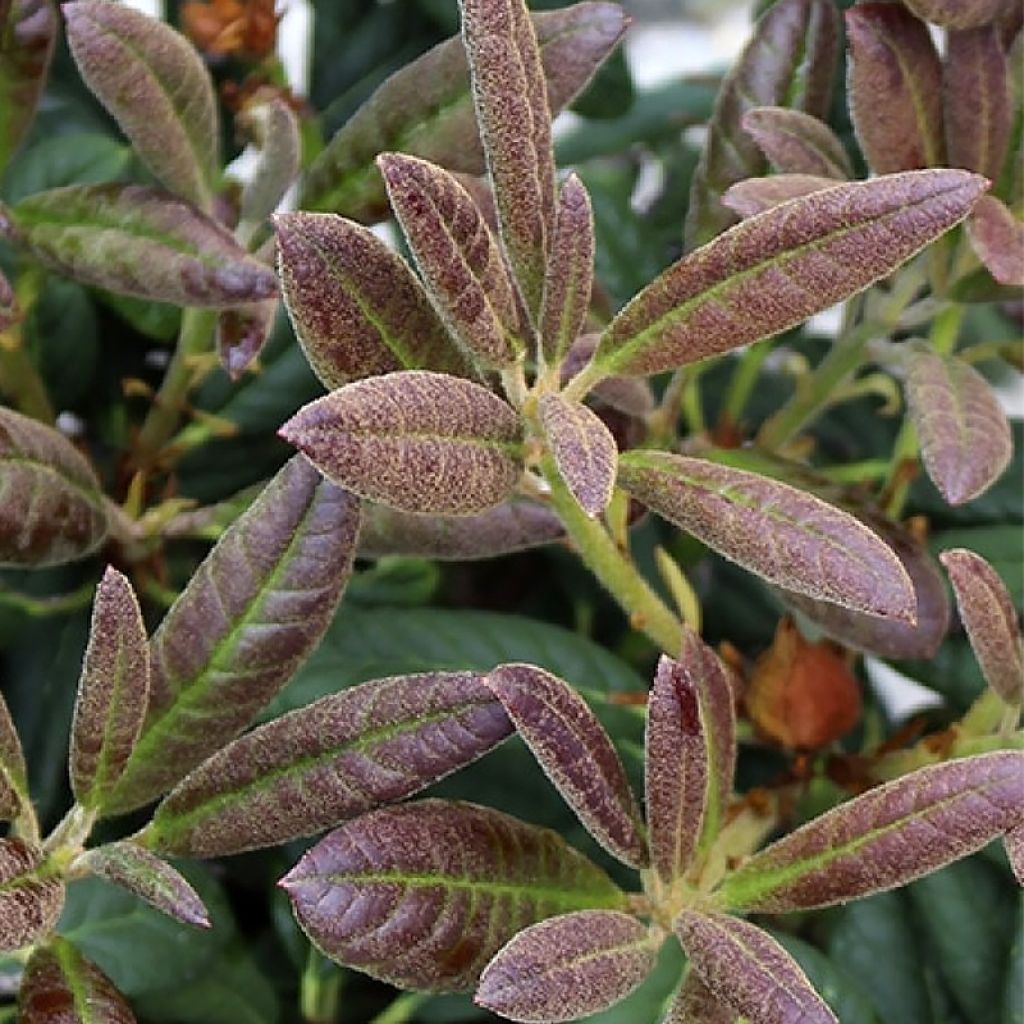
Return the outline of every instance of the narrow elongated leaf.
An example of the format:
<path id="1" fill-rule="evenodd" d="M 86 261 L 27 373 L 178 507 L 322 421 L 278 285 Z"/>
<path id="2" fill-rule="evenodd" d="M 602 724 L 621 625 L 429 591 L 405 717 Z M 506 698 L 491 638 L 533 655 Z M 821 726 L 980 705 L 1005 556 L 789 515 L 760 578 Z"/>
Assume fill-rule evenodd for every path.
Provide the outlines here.
<path id="1" fill-rule="evenodd" d="M 24 803 L 28 800 L 28 790 L 26 766 L 20 741 L 6 702 L 0 692 L 0 821 L 9 821 L 15 817 Z"/>
<path id="2" fill-rule="evenodd" d="M 81 558 L 96 549 L 107 536 L 108 524 L 99 483 L 89 464 L 61 433 L 12 410 L 0 408 L 0 564 L 18 566 L 42 566 L 59 564 Z"/>
<path id="3" fill-rule="evenodd" d="M 452 171 L 479 176 L 487 168 L 476 122 L 465 49 L 461 39 L 455 37 L 434 48 L 390 77 L 338 132 L 311 167 L 301 203 L 303 208 L 339 212 L 365 223 L 387 216 L 387 197 L 373 159 L 381 152 L 396 150 L 437 163 Z M 624 9 L 617 3 L 587 2 L 533 15 L 552 113 L 557 113 L 584 88 L 596 69 L 617 45 L 628 23 Z"/>
<path id="4" fill-rule="evenodd" d="M 278 289 L 273 271 L 245 252 L 225 228 L 185 202 L 161 191 L 138 185 L 104 184 L 65 187 L 35 194 L 9 209 L 0 207 L 0 232 L 43 264 L 78 281 L 120 294 L 190 306 L 226 307 L 273 297 Z"/>
<path id="5" fill-rule="evenodd" d="M 1013 454 L 1013 443 L 1008 421 L 991 386 L 972 366 L 955 357 L 943 357 L 925 348 L 911 352 L 907 364 L 906 394 L 910 413 L 920 441 L 922 457 L 929 476 L 950 505 L 964 504 L 985 492 L 1004 472 Z"/>
<path id="6" fill-rule="evenodd" d="M 1024 825 L 1019 825 L 1004 834 L 1004 843 L 1009 862 L 1019 885 L 1024 886 Z"/>
<path id="7" fill-rule="evenodd" d="M 770 106 L 751 109 L 741 118 L 743 127 L 778 171 L 785 173 L 802 174 L 844 180 L 852 176 L 852 169 L 842 144 L 826 123 L 802 111 Z"/>
<path id="8" fill-rule="evenodd" d="M 88 86 L 116 120 L 150 170 L 170 190 L 206 211 L 212 204 L 212 186 L 219 169 L 219 130 L 213 85 L 202 59 L 192 45 L 168 24 L 131 8 L 95 0 L 80 0 L 62 5 L 70 50 Z"/>
<path id="9" fill-rule="evenodd" d="M 1024 286 L 1024 220 L 1019 219 L 1000 201 L 994 197 L 985 196 L 978 202 L 967 223 L 968 234 L 973 248 L 992 276 L 1000 284 L 1012 286 Z"/>
<path id="10" fill-rule="evenodd" d="M 314 371 L 330 391 L 352 380 L 398 370 L 429 367 L 461 373 L 465 367 L 422 288 L 405 262 L 369 230 L 334 215 L 293 213 L 275 218 L 283 296 L 298 339 Z"/>
<path id="11" fill-rule="evenodd" d="M 279 435 L 302 450 L 331 479 L 359 495 L 415 514 L 468 515 L 483 511 L 506 500 L 514 489 L 520 474 L 518 455 L 521 429 L 517 414 L 507 403 L 472 381 L 424 371 L 405 371 L 355 382 L 304 407 L 279 430 Z"/>
<path id="12" fill-rule="evenodd" d="M 505 1018 L 523 1022 L 568 1022 L 605 1009 L 621 1001 L 641 984 L 654 967 L 657 947 L 649 935 L 648 928 L 634 917 L 615 911 L 590 910 L 566 914 L 543 921 L 522 931 L 503 947 L 485 969 L 473 1001 Z"/>
<path id="13" fill-rule="evenodd" d="M 852 516 L 803 491 L 753 473 L 669 453 L 636 451 L 620 456 L 619 483 L 637 499 L 729 559 L 772 582 L 802 594 L 872 614 L 912 622 L 917 603 L 911 581 L 894 553 L 875 533 Z"/>
<path id="14" fill-rule="evenodd" d="M 389 153 L 377 158 L 391 203 L 436 306 L 452 335 L 471 358 L 490 368 L 514 365 L 523 356 L 524 344 L 519 334 L 519 313 L 514 288 L 503 256 L 483 216 L 468 191 L 451 174 L 437 166 L 415 158 Z"/>
<path id="15" fill-rule="evenodd" d="M 41 850 L 18 838 L 0 838 L 0 953 L 15 950 L 30 944 L 56 924 L 64 903 L 64 886 L 61 880 L 53 874 L 41 875 L 36 872 L 43 860 Z"/>
<path id="16" fill-rule="evenodd" d="M 242 190 L 239 213 L 242 221 L 256 225 L 275 211 L 298 174 L 301 160 L 301 143 L 299 122 L 292 108 L 281 97 L 275 97 L 268 102 L 247 108 L 242 116 L 243 124 L 249 135 L 261 148 L 255 171 Z"/>
<path id="17" fill-rule="evenodd" d="M 158 808 L 144 835 L 146 844 L 161 853 L 206 857 L 227 855 L 311 835 L 378 806 L 405 798 L 481 756 L 513 732 L 509 719 L 477 674 L 467 672 L 409 675 L 374 681 L 331 695 L 258 728 L 222 750 L 189 775 Z"/>
<path id="18" fill-rule="evenodd" d="M 126 1001 L 106 975 L 66 940 L 56 937 L 48 945 L 35 948 L 26 966 L 18 998 L 18 1018 L 21 1024 L 136 1024 L 136 1019 Z"/>
<path id="19" fill-rule="evenodd" d="M 753 107 L 782 106 L 823 118 L 827 112 L 838 51 L 838 15 L 832 0 L 779 0 L 759 19 L 753 36 L 720 88 L 700 161 L 692 179 L 685 231 L 687 249 L 702 245 L 737 221 L 735 215 L 721 205 L 720 197 L 737 181 L 765 173 L 768 163 L 756 144 L 742 129 L 742 116 Z"/>
<path id="20" fill-rule="evenodd" d="M 162 912 L 182 923 L 202 928 L 211 928 L 209 915 L 201 898 L 185 878 L 169 864 L 132 841 L 124 841 L 101 846 L 88 851 L 75 861 L 75 868 L 85 870 L 130 892 Z"/>
<path id="21" fill-rule="evenodd" d="M 464 803 L 426 800 L 371 812 L 339 828 L 313 847 L 280 883 L 289 894 L 297 920 L 314 944 L 329 957 L 396 985 L 437 991 L 473 989 L 488 960 L 514 935 L 528 925 L 559 914 L 586 909 L 624 909 L 625 897 L 604 873 L 550 830 L 534 827 L 491 809 Z"/>
<path id="22" fill-rule="evenodd" d="M 500 700 L 519 733 L 559 792 L 597 841 L 613 855 L 631 866 L 642 867 L 649 861 L 642 817 L 620 759 L 607 733 L 585 701 L 563 680 L 533 665 L 515 664 L 500 666 L 486 677 L 486 685 Z"/>
<path id="23" fill-rule="evenodd" d="M 618 314 L 601 339 L 594 361 L 605 374 L 646 375 L 695 361 L 783 331 L 884 277 L 963 218 L 987 187 L 985 179 L 962 171 L 945 170 L 903 173 L 860 183 L 842 184 L 756 215 L 664 271 Z"/>
<path id="24" fill-rule="evenodd" d="M 906 5 L 921 18 L 940 26 L 952 29 L 969 29 L 987 24 L 997 19 L 1004 9 L 1008 7 L 1007 0 L 906 0 Z"/>
<path id="25" fill-rule="evenodd" d="M 618 452 L 615 439 L 603 421 L 590 409 L 580 403 L 570 401 L 557 394 L 549 394 L 541 397 L 539 404 L 540 421 L 548 444 L 558 470 L 569 489 L 586 514 L 592 518 L 602 513 L 611 500 L 615 482 Z"/>
<path id="26" fill-rule="evenodd" d="M 902 885 L 972 853 L 1020 822 L 1024 798 L 1024 751 L 1002 751 L 925 767 L 870 791 L 813 820 L 758 853 L 725 879 L 720 892 L 726 906 L 747 911 L 778 913 L 831 905 Z"/>
<path id="27" fill-rule="evenodd" d="M 1024 704 L 1024 649 L 1015 607 L 1001 579 L 984 558 L 966 549 L 955 549 L 941 553 L 940 558 L 951 580 L 960 614 L 976 658 L 989 685 L 1010 705 Z"/>
<path id="28" fill-rule="evenodd" d="M 721 197 L 722 204 L 744 218 L 763 212 L 790 200 L 809 195 L 835 185 L 836 179 L 803 174 L 775 174 L 770 176 L 746 179 L 731 186 Z"/>
<path id="29" fill-rule="evenodd" d="M 675 997 L 663 1024 L 735 1024 L 739 1018 L 738 1012 L 715 996 L 702 981 L 698 972 L 692 968 L 687 971 L 686 976 Z"/>
<path id="30" fill-rule="evenodd" d="M 846 11 L 846 27 L 850 47 L 848 81 L 850 108 L 861 150 L 874 172 L 882 174 L 941 165 L 944 159 L 941 60 L 925 25 L 900 4 L 862 2 Z"/>
<path id="31" fill-rule="evenodd" d="M 164 619 L 151 642 L 152 673 L 151 700 L 143 733 L 126 767 L 125 773 L 106 806 L 109 811 L 123 812 L 153 800 L 246 727 L 281 688 L 317 644 L 331 620 L 350 573 L 358 526 L 358 501 L 325 480 L 300 456 L 289 461 L 246 511 L 223 535 Z"/>
<path id="32" fill-rule="evenodd" d="M 838 1024 L 837 1018 L 817 993 L 796 961 L 767 933 L 748 922 L 726 915 L 684 911 L 676 918 L 675 929 L 692 966 L 715 997 L 727 1003 L 754 1024 Z"/>

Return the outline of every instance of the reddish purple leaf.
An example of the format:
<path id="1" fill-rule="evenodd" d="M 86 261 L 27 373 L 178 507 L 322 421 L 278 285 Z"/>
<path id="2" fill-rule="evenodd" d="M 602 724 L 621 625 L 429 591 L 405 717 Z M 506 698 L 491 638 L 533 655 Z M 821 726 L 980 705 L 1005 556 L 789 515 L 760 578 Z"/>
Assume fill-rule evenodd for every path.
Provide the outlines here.
<path id="1" fill-rule="evenodd" d="M 10 952 L 31 944 L 54 927 L 60 915 L 64 901 L 64 884 L 58 876 L 51 873 L 43 875 L 37 873 L 44 857 L 40 849 L 18 838 L 2 838 L 0 842 L 0 953 Z"/>
<path id="2" fill-rule="evenodd" d="M 684 980 L 675 997 L 663 1024 L 736 1024 L 740 1015 L 732 1007 L 715 997 L 701 979 L 699 973 L 691 968 L 687 972 Z"/>
<path id="3" fill-rule="evenodd" d="M 852 169 L 842 144 L 826 123 L 802 111 L 773 106 L 750 109 L 742 118 L 743 127 L 778 171 L 788 174 L 798 174 L 836 179 L 842 181 L 852 177 Z"/>
<path id="4" fill-rule="evenodd" d="M 501 702 L 518 731 L 549 778 L 594 838 L 615 857 L 636 868 L 649 863 L 642 816 L 621 762 L 611 740 L 585 701 L 566 682 L 539 668 L 523 664 L 502 665 L 487 676 L 485 682 Z"/>
<path id="5" fill-rule="evenodd" d="M 474 1000 L 479 1005 L 510 1020 L 540 1024 L 569 1021 L 610 1008 L 634 991 L 654 969 L 658 945 L 651 937 L 648 927 L 634 917 L 615 911 L 590 910 L 566 914 L 535 924 L 515 936 L 484 969 Z"/>
<path id="6" fill-rule="evenodd" d="M 238 381 L 260 354 L 265 345 L 273 323 L 277 308 L 277 300 L 273 299 L 263 303 L 239 307 L 223 311 L 217 317 L 216 348 L 221 365 L 233 381 Z"/>
<path id="7" fill-rule="evenodd" d="M 907 6 L 913 10 L 919 17 L 937 25 L 952 29 L 968 29 L 984 25 L 997 19 L 1004 9 L 1011 5 L 1005 0 L 905 0 Z"/>
<path id="8" fill-rule="evenodd" d="M 976 205 L 967 223 L 968 234 L 973 248 L 994 279 L 1002 285 L 1015 286 L 1024 286 L 1024 221 L 1018 218 L 999 200 L 991 196 L 983 196 Z"/>
<path id="9" fill-rule="evenodd" d="M 751 178 L 740 181 L 730 187 L 721 198 L 722 204 L 744 218 L 763 212 L 790 200 L 802 197 L 836 185 L 835 179 L 802 174 L 777 174 L 767 177 Z"/>
<path id="10" fill-rule="evenodd" d="M 1019 885 L 1024 886 L 1024 823 L 1011 829 L 1005 833 L 1004 838 L 1005 849 L 1012 869 Z"/>
<path id="11" fill-rule="evenodd" d="M 643 419 L 655 409 L 657 403 L 650 385 L 645 379 L 613 376 L 604 379 L 595 385 L 592 394 L 604 404 L 629 416 Z M 581 372 L 592 358 L 600 339 L 600 334 L 590 333 L 578 337 L 560 366 L 560 382 L 563 387 L 574 377 Z"/>

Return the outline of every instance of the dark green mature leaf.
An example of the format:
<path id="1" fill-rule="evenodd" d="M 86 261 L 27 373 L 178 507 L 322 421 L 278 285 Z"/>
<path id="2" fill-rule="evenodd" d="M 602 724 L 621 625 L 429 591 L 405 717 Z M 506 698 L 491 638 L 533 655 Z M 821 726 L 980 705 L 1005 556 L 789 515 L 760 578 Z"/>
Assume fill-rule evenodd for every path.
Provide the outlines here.
<path id="1" fill-rule="evenodd" d="M 1024 953 L 1024 917 L 1021 917 L 1011 943 L 1006 965 L 1005 980 L 1000 1024 L 1018 1024 L 1024 1017 L 1024 976 L 1018 968 Z M 1024 863 L 1017 878 L 1024 884 Z"/>
<path id="2" fill-rule="evenodd" d="M 96 591 L 89 638 L 80 678 L 72 728 L 69 771 L 73 792 L 78 802 L 87 808 L 100 810 L 118 782 L 141 732 L 147 711 L 150 685 L 150 663 L 145 626 L 135 594 L 128 579 L 109 565 Z"/>
<path id="3" fill-rule="evenodd" d="M 107 536 L 108 524 L 99 483 L 89 464 L 61 433 L 10 409 L 0 409 L 0 565 L 40 567 L 59 564 L 84 557 L 97 548 Z"/>
<path id="4" fill-rule="evenodd" d="M 511 664 L 499 667 L 485 678 L 486 686 L 498 697 L 517 730 L 553 784 L 596 840 L 619 860 L 637 868 L 649 863 L 642 816 L 620 760 L 610 738 L 584 700 L 564 680 L 531 665 Z"/>
<path id="5" fill-rule="evenodd" d="M 150 170 L 170 190 L 206 212 L 211 208 L 215 178 L 219 171 L 219 130 L 213 84 L 200 55 L 184 37 L 164 22 L 133 9 L 96 0 L 79 0 L 63 5 L 69 46 L 86 83 L 116 120 Z"/>
<path id="6" fill-rule="evenodd" d="M 53 0 L 12 0 L 6 5 L 0 4 L 0 85 L 0 172 L 5 168 L 31 126 L 46 81 L 58 31 L 58 16 Z"/>
<path id="7" fill-rule="evenodd" d="M 882 174 L 941 165 L 944 159 L 942 69 L 939 55 L 925 25 L 900 4 L 872 2 L 857 4 L 845 13 L 850 50 L 848 87 L 850 108 L 861 150 L 874 172 Z"/>
<path id="8" fill-rule="evenodd" d="M 355 547 L 359 515 L 357 499 L 324 480 L 301 456 L 289 461 L 250 507 L 222 536 L 160 625 L 151 642 L 152 674 L 151 699 L 144 731 L 106 808 L 121 813 L 153 800 L 246 727 L 281 688 L 317 644 L 331 620 L 350 573 Z"/>
<path id="9" fill-rule="evenodd" d="M 42 850 L 18 838 L 0 838 L 0 952 L 12 951 L 30 944 L 53 927 L 60 915 L 64 900 L 64 884 L 57 875 L 38 873 L 43 861 Z"/>
<path id="10" fill-rule="evenodd" d="M 690 968 L 683 981 L 662 1024 L 731 1024 L 735 1024 L 739 1019 L 738 1012 L 712 994 L 695 969 Z"/>
<path id="11" fill-rule="evenodd" d="M 238 739 L 195 770 L 163 801 L 143 834 L 143 841 L 156 852 L 203 857 L 221 856 L 276 844 L 316 833 L 379 806 L 410 795 L 482 756 L 513 731 L 508 719 L 477 673 L 460 672 L 411 675 L 373 681 L 325 698 L 271 722 Z"/>
<path id="12" fill-rule="evenodd" d="M 38 947 L 28 961 L 18 997 L 19 1020 L 24 1024 L 135 1024 L 136 1019 L 124 998 L 105 974 L 65 939 L 55 938 L 48 945 Z"/>
<path id="13" fill-rule="evenodd" d="M 521 424 L 513 408 L 480 385 L 464 379 L 423 371 L 403 371 L 355 382 L 305 406 L 278 430 L 280 436 L 303 451 L 328 478 L 362 496 L 408 512 L 447 515 L 471 515 L 499 504 L 512 494 L 520 475 Z"/>
<path id="14" fill-rule="evenodd" d="M 720 197 L 737 181 L 764 173 L 768 164 L 755 142 L 742 130 L 742 117 L 750 108 L 783 105 L 821 118 L 827 113 L 838 52 L 839 27 L 837 10 L 831 0 L 779 0 L 758 21 L 755 33 L 720 88 L 700 161 L 692 181 L 685 233 L 687 249 L 702 245 L 735 222 L 735 216 L 720 204 Z"/>
<path id="15" fill-rule="evenodd" d="M 315 945 L 331 958 L 398 986 L 436 991 L 473 989 L 484 966 L 504 944 L 525 926 L 559 914 L 586 909 L 624 909 L 625 896 L 603 872 L 552 832 L 473 804 L 428 800 L 371 812 L 340 827 L 311 849 L 281 882 L 291 898 L 296 917 Z"/>
<path id="16" fill-rule="evenodd" d="M 551 918 L 526 928 L 503 947 L 485 969 L 473 1001 L 503 1017 L 521 1022 L 568 1022 L 605 1009 L 621 1001 L 643 982 L 654 968 L 658 945 L 643 922 L 618 911 L 584 910 Z"/>
<path id="17" fill-rule="evenodd" d="M 784 173 L 810 175 L 844 181 L 852 176 L 852 168 L 842 144 L 826 123 L 799 110 L 791 110 L 781 107 L 766 106 L 749 110 L 742 118 L 742 127 L 755 141 L 777 170 Z"/>
<path id="18" fill-rule="evenodd" d="M 755 855 L 725 879 L 720 892 L 726 907 L 759 912 L 780 912 L 826 906 L 897 887 L 974 852 L 1019 823 L 1024 802 L 1024 751 L 1002 751 L 925 767 L 872 790 L 815 819 Z"/>
<path id="19" fill-rule="evenodd" d="M 833 187 L 754 216 L 670 267 L 638 295 L 618 314 L 602 337 L 594 361 L 601 374 L 645 375 L 690 363 L 769 336 L 799 324 L 810 315 L 852 295 L 889 273 L 965 217 L 988 185 L 984 178 L 961 171 L 941 170 L 904 173 Z"/>
<path id="20" fill-rule="evenodd" d="M 967 223 L 968 234 L 973 247 L 993 278 L 1000 284 L 1010 286 L 1024 286 L 1024 220 L 1019 219 L 999 200 L 991 196 L 983 196 L 976 205 Z"/>
<path id="21" fill-rule="evenodd" d="M 311 167 L 300 205 L 308 209 L 340 212 L 364 223 L 383 218 L 387 212 L 386 192 L 373 160 L 382 151 L 399 151 L 437 163 L 455 172 L 477 175 L 484 173 L 485 161 L 475 117 L 466 55 L 462 40 L 456 37 L 441 44 L 391 76 L 335 136 Z M 627 26 L 626 14 L 618 3 L 591 2 L 533 15 L 552 113 L 557 113 L 583 89 L 599 65 L 617 45 Z"/>
<path id="22" fill-rule="evenodd" d="M 275 97 L 267 102 L 247 106 L 239 118 L 246 132 L 259 146 L 260 152 L 254 173 L 242 188 L 239 212 L 240 220 L 250 225 L 257 225 L 275 211 L 299 172 L 301 157 L 300 125 L 296 114 L 283 98 Z"/>
<path id="23" fill-rule="evenodd" d="M 906 5 L 920 17 L 937 25 L 952 29 L 967 29 L 984 25 L 995 20 L 1003 10 L 1009 6 L 1006 0 L 906 0 Z"/>
<path id="24" fill-rule="evenodd" d="M 909 576 L 890 547 L 858 519 L 806 492 L 755 473 L 669 453 L 636 450 L 620 456 L 619 484 L 640 501 L 732 561 L 776 584 L 805 595 L 871 614 L 912 622 L 917 602 Z"/>
<path id="25" fill-rule="evenodd" d="M 20 741 L 3 694 L 0 692 L 0 822 L 12 820 L 29 798 L 25 760 Z"/>
<path id="26" fill-rule="evenodd" d="M 742 180 L 731 186 L 721 197 L 722 204 L 743 218 L 749 217 L 763 212 L 790 200 L 809 195 L 835 185 L 836 179 L 812 175 L 787 173 Z"/>
<path id="27" fill-rule="evenodd" d="M 26 198 L 12 208 L 0 208 L 0 232 L 45 265 L 79 281 L 120 294 L 190 306 L 224 307 L 271 298 L 278 290 L 273 271 L 245 252 L 223 226 L 202 214 L 198 209 L 161 191 L 138 185 L 103 184 L 58 188 Z"/>

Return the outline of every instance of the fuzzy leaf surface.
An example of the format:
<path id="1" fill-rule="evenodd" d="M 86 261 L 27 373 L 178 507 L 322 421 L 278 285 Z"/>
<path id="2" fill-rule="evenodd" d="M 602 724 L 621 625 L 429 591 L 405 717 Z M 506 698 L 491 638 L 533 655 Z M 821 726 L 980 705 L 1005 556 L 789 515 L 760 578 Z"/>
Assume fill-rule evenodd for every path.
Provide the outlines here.
<path id="1" fill-rule="evenodd" d="M 832 187 L 755 215 L 668 268 L 620 311 L 601 338 L 594 361 L 607 374 L 646 375 L 693 362 L 778 333 L 886 276 L 965 217 L 989 184 L 983 178 L 962 171 L 942 170 L 906 173 Z"/>
<path id="2" fill-rule="evenodd" d="M 262 351 L 272 330 L 278 304 L 275 298 L 264 302 L 246 305 L 220 311 L 217 316 L 216 337 L 216 346 L 219 362 L 232 381 L 239 381 Z"/>
<path id="3" fill-rule="evenodd" d="M 64 903 L 64 884 L 56 875 L 41 877 L 35 873 L 42 863 L 42 851 L 20 838 L 0 838 L 0 952 L 9 952 L 28 945 L 55 925 Z"/>
<path id="4" fill-rule="evenodd" d="M 26 767 L 23 751 L 16 729 L 6 702 L 0 692 L 0 822 L 12 820 L 18 813 L 23 804 L 29 797 Z"/>
<path id="5" fill-rule="evenodd" d="M 626 864 L 641 868 L 649 862 L 642 815 L 612 741 L 588 705 L 567 682 L 533 665 L 512 664 L 500 666 L 486 677 L 486 685 L 497 697 L 543 770 L 587 829 L 603 847 Z"/>
<path id="6" fill-rule="evenodd" d="M 759 852 L 726 878 L 720 890 L 725 906 L 746 911 L 777 913 L 827 906 L 900 886 L 970 854 L 1020 823 L 1024 804 L 1024 751 L 1001 751 L 925 767 L 863 794 L 813 820 Z"/>
<path id="7" fill-rule="evenodd" d="M 715 997 L 727 1003 L 754 1024 L 838 1024 L 836 1017 L 814 989 L 799 965 L 781 945 L 763 930 L 745 921 L 726 915 L 684 911 L 676 918 L 675 929 L 693 967 Z"/>
<path id="8" fill-rule="evenodd" d="M 1015 877 L 1019 885 L 1024 886 L 1024 825 L 1019 825 L 1004 834 L 1004 842 L 1006 853 Z"/>
<path id="9" fill-rule="evenodd" d="M 211 925 L 207 910 L 200 896 L 184 877 L 168 863 L 132 841 L 121 841 L 97 847 L 86 852 L 76 861 L 75 865 L 130 892 L 170 917 L 184 924 L 208 929 Z"/>
<path id="10" fill-rule="evenodd" d="M 7 5 L 5 17 L 0 17 L 0 173 L 5 168 L 31 127 L 46 82 L 58 32 L 58 14 L 53 0 L 13 0 Z M 0 11 L 5 11 L 5 5 L 0 4 Z"/>
<path id="11" fill-rule="evenodd" d="M 648 507 L 734 562 L 775 584 L 806 595 L 879 616 L 912 621 L 917 602 L 910 579 L 894 553 L 873 531 L 850 515 L 805 492 L 754 473 L 683 456 L 651 451 L 633 451 L 620 456 L 619 484 Z"/>
<path id="12" fill-rule="evenodd" d="M 974 209 L 967 223 L 968 234 L 973 248 L 992 276 L 1000 284 L 1011 286 L 1024 286 L 1024 220 L 1018 219 L 1000 200 L 990 196 L 983 196 Z"/>
<path id="13" fill-rule="evenodd" d="M 839 18 L 832 0 L 779 0 L 759 19 L 753 36 L 720 87 L 701 158 L 692 180 L 685 230 L 686 248 L 691 249 L 701 246 L 736 222 L 736 216 L 719 202 L 721 197 L 735 182 L 765 173 L 768 165 L 758 146 L 742 127 L 743 114 L 754 107 L 779 106 L 801 110 L 813 116 L 824 117 L 828 110 L 838 51 Z"/>
<path id="14" fill-rule="evenodd" d="M 926 348 L 910 353 L 907 365 L 906 392 L 910 413 L 919 437 L 924 464 L 929 476 L 949 505 L 961 505 L 981 495 L 1002 475 L 1013 455 L 1013 443 L 1008 421 L 992 388 L 980 373 L 960 358 L 939 356 Z"/>
<path id="15" fill-rule="evenodd" d="M 987 24 L 995 20 L 1009 5 L 1006 0 L 906 0 L 906 5 L 920 17 L 936 25 L 951 29 L 970 29 Z"/>
<path id="16" fill-rule="evenodd" d="M 742 126 L 779 172 L 817 176 L 844 181 L 852 176 L 852 168 L 841 142 L 826 123 L 802 111 L 770 106 L 751 109 L 742 117 Z"/>
<path id="17" fill-rule="evenodd" d="M 519 451 L 521 432 L 519 417 L 507 403 L 479 385 L 464 379 L 423 371 L 404 371 L 357 381 L 307 405 L 279 429 L 279 435 L 305 453 L 327 477 L 361 496 L 415 514 L 472 515 L 499 504 L 512 494 L 520 475 Z"/>
<path id="18" fill-rule="evenodd" d="M 484 970 L 474 1000 L 479 1005 L 510 1020 L 543 1024 L 575 1020 L 611 1007 L 633 992 L 654 969 L 657 950 L 645 925 L 632 916 L 616 911 L 584 910 L 551 918 L 526 928 L 505 945 Z"/>
<path id="19" fill-rule="evenodd" d="M 212 186 L 219 171 L 219 129 L 213 83 L 200 55 L 184 36 L 164 22 L 133 9 L 96 0 L 81 0 L 63 5 L 69 46 L 84 80 L 132 142 L 135 151 L 156 177 L 170 190 L 205 211 L 212 205 Z"/>
<path id="20" fill-rule="evenodd" d="M 242 188 L 239 213 L 241 220 L 253 225 L 258 224 L 275 211 L 299 172 L 301 157 L 300 125 L 295 112 L 282 98 L 276 97 L 267 102 L 245 110 L 245 125 L 250 136 L 259 144 L 260 152 L 254 173 Z"/>
<path id="21" fill-rule="evenodd" d="M 437 672 L 375 680 L 322 699 L 256 729 L 232 743 L 191 773 L 159 806 L 145 834 L 146 844 L 161 853 L 203 857 L 221 856 L 272 845 L 319 832 L 379 806 L 407 797 L 485 754 L 512 733 L 511 722 L 477 673 Z"/>
<path id="22" fill-rule="evenodd" d="M 232 524 L 195 573 L 151 640 L 152 677 L 150 705 L 144 729 L 107 810 L 125 812 L 154 799 L 243 730 L 275 695 L 316 646 L 332 618 L 351 571 L 359 519 L 358 501 L 324 479 L 302 458 L 297 456 L 285 465 L 243 515 Z"/>
<path id="23" fill-rule="evenodd" d="M 80 677 L 72 727 L 69 768 L 72 790 L 77 801 L 88 809 L 100 809 L 118 781 L 140 735 L 147 712 L 150 686 L 150 663 L 147 634 L 137 599 L 128 579 L 109 565 L 95 594 L 90 632 Z"/>
<path id="24" fill-rule="evenodd" d="M 836 185 L 835 179 L 804 174 L 791 174 L 787 173 L 741 180 L 732 186 L 721 197 L 722 204 L 736 213 L 743 219 L 763 212 L 790 200 L 802 197 Z"/>
<path id="25" fill-rule="evenodd" d="M 196 207 L 159 190 L 140 185 L 100 184 L 59 188 L 32 195 L 9 209 L 0 207 L 0 233 L 46 266 L 80 282 L 120 294 L 195 307 L 223 307 L 270 298 L 278 293 L 274 272 L 244 251 L 224 227 L 201 213 Z"/>
<path id="26" fill-rule="evenodd" d="M 107 535 L 108 523 L 99 483 L 90 465 L 63 435 L 51 428 L 12 410 L 0 408 L 0 564 L 12 566 L 50 566 L 82 558 L 98 548 Z"/>
<path id="27" fill-rule="evenodd" d="M 704 983 L 696 970 L 689 969 L 662 1024 L 736 1024 L 740 1015 L 730 1006 L 716 997 Z"/>
<path id="28" fill-rule="evenodd" d="M 470 990 L 493 955 L 522 928 L 552 916 L 585 909 L 624 909 L 625 897 L 604 872 L 568 845 L 553 831 L 532 826 L 491 809 L 467 803 L 425 800 L 368 813 L 336 830 L 310 850 L 280 883 L 288 892 L 299 924 L 319 949 L 334 960 L 403 987 L 437 991 Z"/>
<path id="29" fill-rule="evenodd" d="M 984 558 L 967 549 L 955 549 L 941 553 L 940 558 L 950 578 L 963 624 L 966 629 L 976 658 L 988 683 L 1008 705 L 1024 704 L 1024 652 L 1016 609 L 1003 581 Z"/>

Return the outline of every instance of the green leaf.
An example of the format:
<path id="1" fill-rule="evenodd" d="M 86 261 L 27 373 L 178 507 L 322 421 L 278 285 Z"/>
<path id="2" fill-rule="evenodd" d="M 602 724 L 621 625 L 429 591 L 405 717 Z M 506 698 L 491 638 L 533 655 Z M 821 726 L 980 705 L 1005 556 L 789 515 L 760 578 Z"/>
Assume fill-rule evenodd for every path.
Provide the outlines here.
<path id="1" fill-rule="evenodd" d="M 129 147 L 106 135 L 93 132 L 74 132 L 41 139 L 22 152 L 3 178 L 5 199 L 12 204 L 41 191 L 76 184 L 94 184 L 123 180 L 132 165 L 132 154 Z"/>
<path id="2" fill-rule="evenodd" d="M 1024 915 L 1021 915 L 1007 958 L 1006 979 L 1000 1024 L 1020 1024 L 1024 1019 L 1024 973 L 1019 969 L 1024 957 Z"/>
<path id="3" fill-rule="evenodd" d="M 0 838 L 0 953 L 13 951 L 31 944 L 53 927 L 61 913 L 65 895 L 64 882 L 54 874 L 39 871 L 43 864 L 43 853 L 41 849 L 19 838 Z"/>

